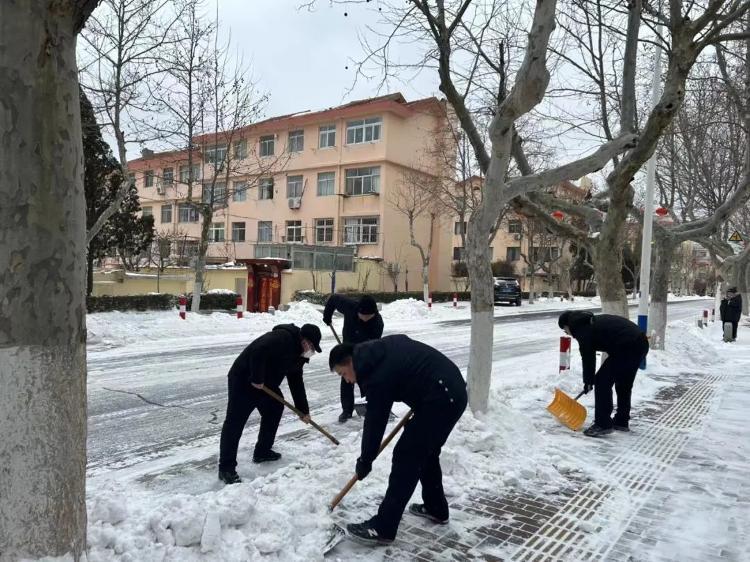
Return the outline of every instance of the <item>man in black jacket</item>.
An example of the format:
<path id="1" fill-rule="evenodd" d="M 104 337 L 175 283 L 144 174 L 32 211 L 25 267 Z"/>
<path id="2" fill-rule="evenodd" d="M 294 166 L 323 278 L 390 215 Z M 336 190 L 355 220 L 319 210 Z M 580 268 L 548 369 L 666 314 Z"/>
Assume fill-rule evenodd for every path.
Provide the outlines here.
<path id="1" fill-rule="evenodd" d="M 742 310 L 742 297 L 737 291 L 736 287 L 732 287 L 727 290 L 726 296 L 722 300 L 720 307 L 720 315 L 721 321 L 731 323 L 732 327 L 732 337 L 731 341 L 736 341 L 738 324 L 741 318 Z"/>
<path id="2" fill-rule="evenodd" d="M 328 300 L 325 307 L 323 317 L 324 323 L 331 326 L 334 310 L 344 314 L 344 322 L 342 334 L 343 342 L 354 345 L 374 339 L 379 339 L 382 335 L 384 325 L 375 301 L 371 296 L 366 295 L 357 301 L 334 293 Z M 339 422 L 343 423 L 352 417 L 354 406 L 354 385 L 342 378 L 340 388 L 340 396 L 342 408 L 342 412 L 339 417 Z M 365 395 L 360 384 L 360 395 Z"/>
<path id="3" fill-rule="evenodd" d="M 623 317 L 603 314 L 594 316 L 591 312 L 567 311 L 560 315 L 558 323 L 561 329 L 578 341 L 583 367 L 584 392 L 588 393 L 593 386 L 595 390 L 595 422 L 583 432 L 588 436 L 597 437 L 610 433 L 614 430 L 629 431 L 632 386 L 639 367 L 649 350 L 648 340 L 637 325 Z M 607 356 L 596 375 L 596 351 L 606 352 Z M 614 384 L 617 395 L 617 413 L 611 418 L 613 407 L 612 390 Z"/>
<path id="4" fill-rule="evenodd" d="M 302 376 L 303 366 L 316 351 L 320 352 L 321 333 L 317 326 L 307 323 L 300 328 L 292 324 L 276 325 L 273 330 L 259 337 L 246 347 L 234 362 L 228 374 L 228 402 L 225 420 L 222 428 L 220 444 L 219 478 L 228 485 L 241 482 L 236 470 L 238 445 L 245 425 L 255 407 L 260 411 L 261 419 L 258 437 L 252 461 L 258 463 L 278 460 L 282 455 L 272 450 L 284 406 L 263 390 L 264 386 L 281 396 L 280 384 L 286 376 L 295 407 L 306 415 L 301 420 L 309 424 L 309 408 Z"/>
<path id="5" fill-rule="evenodd" d="M 360 456 L 355 466 L 359 480 L 366 478 L 378 453 L 394 400 L 406 403 L 414 412 L 394 450 L 388 488 L 377 514 L 366 522 L 347 525 L 350 536 L 366 544 L 388 544 L 394 540 L 404 510 L 417 485 L 421 481 L 423 503 L 410 505 L 409 512 L 439 524 L 447 524 L 449 511 L 442 484 L 442 474 L 439 460 L 441 449 L 467 405 L 466 383 L 456 365 L 436 349 L 402 335 L 393 335 L 354 346 L 344 343 L 333 348 L 329 357 L 329 366 L 348 382 L 361 384 L 368 399 Z"/>

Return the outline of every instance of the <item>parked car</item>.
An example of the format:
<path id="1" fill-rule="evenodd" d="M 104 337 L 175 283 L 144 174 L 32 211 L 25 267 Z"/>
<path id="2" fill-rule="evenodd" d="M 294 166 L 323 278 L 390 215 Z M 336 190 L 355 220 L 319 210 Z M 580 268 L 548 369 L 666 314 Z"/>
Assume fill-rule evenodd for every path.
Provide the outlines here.
<path id="1" fill-rule="evenodd" d="M 494 299 L 495 303 L 502 302 L 507 302 L 521 307 L 522 301 L 521 290 L 520 285 L 517 279 L 512 277 L 494 277 Z"/>

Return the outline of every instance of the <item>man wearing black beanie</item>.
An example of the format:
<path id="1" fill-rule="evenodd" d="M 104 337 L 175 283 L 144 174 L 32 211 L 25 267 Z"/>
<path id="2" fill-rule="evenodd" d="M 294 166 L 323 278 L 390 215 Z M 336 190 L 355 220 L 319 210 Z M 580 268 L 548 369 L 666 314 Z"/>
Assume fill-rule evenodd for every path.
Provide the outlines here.
<path id="1" fill-rule="evenodd" d="M 378 311 L 376 301 L 369 295 L 364 295 L 358 301 L 338 294 L 333 294 L 328 300 L 325 307 L 323 317 L 324 323 L 331 326 L 334 310 L 344 314 L 344 324 L 342 334 L 343 342 L 354 345 L 367 341 L 381 338 L 384 326 L 382 318 Z M 352 417 L 354 408 L 354 384 L 348 382 L 342 378 L 340 388 L 342 411 L 339 417 L 339 422 L 343 423 Z M 360 385 L 360 395 L 364 394 Z"/>

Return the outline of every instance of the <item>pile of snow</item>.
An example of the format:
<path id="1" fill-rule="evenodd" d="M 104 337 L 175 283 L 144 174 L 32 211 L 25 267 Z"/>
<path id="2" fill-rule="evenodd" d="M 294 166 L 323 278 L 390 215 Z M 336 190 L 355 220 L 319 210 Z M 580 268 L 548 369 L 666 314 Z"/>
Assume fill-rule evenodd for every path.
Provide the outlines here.
<path id="1" fill-rule="evenodd" d="M 218 288 L 216 289 L 211 289 L 206 292 L 207 294 L 224 295 L 234 295 L 236 294 L 233 290 L 225 289 Z"/>

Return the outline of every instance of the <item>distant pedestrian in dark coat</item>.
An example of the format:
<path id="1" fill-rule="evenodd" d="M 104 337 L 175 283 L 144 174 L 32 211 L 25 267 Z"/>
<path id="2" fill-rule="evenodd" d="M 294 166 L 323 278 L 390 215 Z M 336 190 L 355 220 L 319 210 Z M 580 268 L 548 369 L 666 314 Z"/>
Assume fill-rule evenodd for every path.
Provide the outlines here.
<path id="1" fill-rule="evenodd" d="M 637 325 L 625 318 L 613 315 L 594 315 L 590 312 L 566 311 L 560 315 L 558 323 L 560 328 L 577 340 L 582 358 L 584 391 L 588 393 L 593 386 L 595 390 L 595 423 L 583 432 L 587 435 L 595 437 L 610 433 L 615 429 L 628 432 L 630 415 L 632 387 L 639 367 L 649 350 L 648 340 Z M 607 357 L 603 362 L 598 372 L 596 372 L 596 351 L 607 352 Z M 617 394 L 617 413 L 611 418 L 613 409 L 612 390 L 613 384 Z"/>
<path id="2" fill-rule="evenodd" d="M 262 416 L 253 458 L 256 463 L 278 460 L 282 455 L 272 450 L 284 406 L 264 391 L 264 385 L 282 397 L 280 386 L 286 376 L 296 409 L 305 414 L 302 420 L 309 424 L 309 409 L 302 374 L 304 365 L 315 352 L 320 352 L 321 333 L 316 325 L 306 324 L 299 328 L 293 324 L 276 325 L 272 330 L 255 339 L 236 359 L 228 374 L 228 402 L 226 415 L 221 434 L 219 469 L 219 478 L 227 484 L 233 484 L 241 481 L 236 471 L 238 446 L 245 425 L 251 413 L 257 408 Z"/>
<path id="3" fill-rule="evenodd" d="M 358 301 L 338 294 L 333 294 L 328 300 L 325 307 L 323 317 L 324 323 L 331 326 L 334 310 L 344 314 L 344 321 L 342 333 L 342 342 L 354 345 L 375 339 L 379 339 L 382 335 L 384 326 L 382 318 L 378 311 L 376 301 L 369 295 L 362 296 Z M 342 408 L 342 412 L 339 417 L 339 422 L 345 422 L 352 417 L 354 408 L 354 385 L 342 378 L 340 385 L 340 397 Z M 360 395 L 365 395 L 360 384 Z"/>
<path id="4" fill-rule="evenodd" d="M 421 481 L 423 504 L 411 504 L 409 512 L 440 524 L 448 523 L 449 516 L 448 504 L 443 491 L 440 451 L 467 405 L 466 384 L 457 366 L 438 350 L 403 335 L 393 335 L 358 345 L 340 344 L 330 351 L 329 366 L 349 382 L 362 384 L 368 399 L 360 456 L 356 464 L 356 473 L 361 481 L 369 474 L 383 437 L 393 403 L 397 401 L 406 403 L 414 412 L 413 418 L 408 422 L 394 450 L 388 488 L 376 515 L 363 523 L 347 525 L 350 536 L 365 544 L 390 543 L 395 538 L 403 512 L 417 485 Z"/>
<path id="5" fill-rule="evenodd" d="M 741 318 L 742 310 L 742 296 L 737 291 L 737 287 L 732 287 L 727 290 L 726 296 L 722 300 L 720 307 L 720 313 L 721 321 L 731 323 L 732 327 L 732 341 L 736 341 L 738 324 Z"/>

